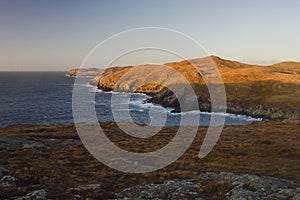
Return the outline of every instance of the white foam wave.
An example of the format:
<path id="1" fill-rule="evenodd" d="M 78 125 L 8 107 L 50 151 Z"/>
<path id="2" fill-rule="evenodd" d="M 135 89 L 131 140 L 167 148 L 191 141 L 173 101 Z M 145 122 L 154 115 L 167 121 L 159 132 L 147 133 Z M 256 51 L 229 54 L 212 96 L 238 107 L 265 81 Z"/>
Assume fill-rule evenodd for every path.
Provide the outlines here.
<path id="1" fill-rule="evenodd" d="M 170 112 L 171 115 L 198 115 L 198 114 L 214 116 L 223 116 L 231 118 L 240 119 L 242 119 L 248 121 L 262 121 L 262 118 L 255 118 L 248 116 L 244 115 L 240 115 L 228 113 L 223 113 L 209 112 L 205 112 L 197 110 L 192 110 L 194 111 L 189 111 L 177 113 L 174 113 Z"/>
<path id="2" fill-rule="evenodd" d="M 152 98 L 151 97 L 143 93 L 131 93 L 123 92 L 107 91 L 103 91 L 99 89 L 95 86 L 91 85 L 88 83 L 84 84 L 79 84 L 77 85 L 88 87 L 90 92 L 108 93 L 123 96 L 134 95 L 138 95 L 142 97 L 144 97 L 143 98 L 136 100 L 131 100 L 130 99 L 129 104 L 132 105 L 139 107 L 140 108 L 133 108 L 128 110 L 132 111 L 143 112 L 146 110 L 152 109 L 158 112 L 166 112 L 170 115 L 201 115 L 220 116 L 224 116 L 230 118 L 244 120 L 248 122 L 255 121 L 262 121 L 262 118 L 255 118 L 248 116 L 244 115 L 240 115 L 228 113 L 223 113 L 205 112 L 197 110 L 187 111 L 186 112 L 172 113 L 173 108 L 163 108 L 162 106 L 153 104 L 153 103 L 146 102 L 144 101 L 150 98 Z M 127 101 L 125 102 L 118 102 L 118 104 L 127 104 L 129 103 Z"/>
<path id="3" fill-rule="evenodd" d="M 95 87 L 93 86 L 88 83 L 80 84 L 76 83 L 72 84 L 75 86 L 79 86 L 90 87 L 88 88 Z"/>

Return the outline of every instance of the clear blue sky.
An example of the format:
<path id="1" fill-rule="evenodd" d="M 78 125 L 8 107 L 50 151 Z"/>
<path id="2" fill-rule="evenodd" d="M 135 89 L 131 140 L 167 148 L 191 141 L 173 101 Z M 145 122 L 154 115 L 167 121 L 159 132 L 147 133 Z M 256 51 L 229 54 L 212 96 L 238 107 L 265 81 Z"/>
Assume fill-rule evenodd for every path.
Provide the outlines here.
<path id="1" fill-rule="evenodd" d="M 71 67 L 76 67 L 80 65 L 85 56 L 96 44 L 110 36 L 124 30 L 138 27 L 149 26 L 163 27 L 177 30 L 191 36 L 204 46 L 209 53 L 225 58 L 254 63 L 270 63 L 287 60 L 300 61 L 300 0 L 253 0 L 249 1 L 233 0 L 212 0 L 208 1 L 194 0 L 154 0 L 150 1 L 142 0 L 56 0 L 0 0 L 0 70 L 65 70 Z"/>

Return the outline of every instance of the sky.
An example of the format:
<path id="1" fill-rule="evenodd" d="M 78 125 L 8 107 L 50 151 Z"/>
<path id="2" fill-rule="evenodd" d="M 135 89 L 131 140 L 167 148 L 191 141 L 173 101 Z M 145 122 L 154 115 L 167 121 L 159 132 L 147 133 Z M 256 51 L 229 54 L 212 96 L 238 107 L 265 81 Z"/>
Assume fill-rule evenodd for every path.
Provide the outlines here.
<path id="1" fill-rule="evenodd" d="M 204 47 L 209 54 L 243 62 L 259 64 L 268 64 L 283 61 L 300 61 L 300 11 L 300 0 L 253 0 L 249 1 L 231 0 L 209 0 L 205 1 L 195 0 L 91 0 L 0 0 L 0 71 L 61 71 L 80 66 L 86 56 L 97 44 L 113 35 L 125 30 L 142 27 L 159 27 L 171 29 L 181 32 L 193 38 Z M 131 56 L 132 64 L 138 63 L 139 56 Z M 160 62 L 172 62 L 166 57 Z M 119 48 L 117 43 L 114 48 Z"/>

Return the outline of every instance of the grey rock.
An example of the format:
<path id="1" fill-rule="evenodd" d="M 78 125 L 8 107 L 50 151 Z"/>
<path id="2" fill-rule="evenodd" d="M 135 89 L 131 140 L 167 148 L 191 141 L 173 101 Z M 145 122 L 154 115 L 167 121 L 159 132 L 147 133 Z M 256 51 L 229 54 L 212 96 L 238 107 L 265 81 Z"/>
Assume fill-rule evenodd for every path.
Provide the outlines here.
<path id="1" fill-rule="evenodd" d="M 118 199 L 127 199 L 125 198 L 134 199 L 180 199 L 201 198 L 201 197 L 197 191 L 201 186 L 200 184 L 187 180 L 171 180 L 169 181 L 165 181 L 164 183 L 160 184 L 149 184 L 144 186 L 129 188 L 115 194 Z"/>
<path id="2" fill-rule="evenodd" d="M 0 188 L 9 188 L 17 185 L 18 184 L 18 180 L 17 178 L 12 176 L 6 175 L 7 176 L 3 176 L 0 181 Z"/>
<path id="3" fill-rule="evenodd" d="M 8 188 L 12 187 L 18 183 L 18 179 L 15 177 L 7 175 L 3 175 L 9 173 L 9 170 L 5 169 L 4 167 L 0 167 L 0 188 Z"/>
<path id="4" fill-rule="evenodd" d="M 218 174 L 213 172 L 208 172 L 200 174 L 200 179 L 213 180 L 217 178 L 218 176 Z"/>
<path id="5" fill-rule="evenodd" d="M 33 140 L 20 138 L 19 138 L 0 137 L 0 147 L 6 148 L 7 149 L 11 149 L 20 148 L 36 150 L 40 150 L 45 147 L 51 147 L 58 148 L 67 149 L 82 145 L 82 143 L 79 138 L 77 139 L 41 139 L 37 142 Z M 1 174 L 1 170 L 0 168 L 0 172 Z"/>
<path id="6" fill-rule="evenodd" d="M 292 196 L 291 200 L 300 200 L 300 193 L 298 193 L 293 197 Z"/>
<path id="7" fill-rule="evenodd" d="M 0 166 L 0 180 L 4 175 L 9 173 L 9 170 L 5 169 L 5 168 Z"/>
<path id="8" fill-rule="evenodd" d="M 5 169 L 4 167 L 0 167 L 0 173 L 3 174 L 9 173 L 9 170 Z"/>
<path id="9" fill-rule="evenodd" d="M 232 185 L 233 189 L 226 194 L 227 199 L 272 199 L 277 198 L 282 199 L 286 199 L 294 197 L 297 193 L 297 189 L 295 187 L 295 183 L 292 181 L 271 177 L 261 176 L 246 174 L 236 174 L 228 172 L 221 172 L 221 173 L 213 175 L 214 179 L 220 181 L 224 181 Z M 202 178 L 212 177 L 211 172 L 207 175 L 202 175 Z"/>
<path id="10" fill-rule="evenodd" d="M 300 191 L 299 187 L 300 183 L 288 180 L 264 176 L 260 176 L 247 174 L 238 174 L 226 172 L 217 173 L 209 172 L 200 175 L 198 180 L 174 180 L 166 181 L 161 184 L 149 184 L 143 186 L 128 188 L 114 195 L 119 199 L 191 199 L 210 199 L 210 194 L 207 192 L 214 192 L 214 190 L 205 192 L 201 191 L 201 185 L 197 182 L 209 182 L 210 184 L 220 184 L 228 186 L 228 190 L 225 195 L 217 197 L 221 199 L 236 200 L 258 200 L 262 199 L 266 200 L 277 199 L 300 199 Z"/>
<path id="11" fill-rule="evenodd" d="M 44 144 L 37 142 L 33 143 L 24 144 L 23 147 L 25 149 L 38 149 L 45 146 L 44 145 Z"/>
<path id="12" fill-rule="evenodd" d="M 240 187 L 236 187 L 233 189 L 228 193 L 225 195 L 227 196 L 226 199 L 231 200 L 259 200 L 261 199 L 258 193 L 259 192 L 255 192 L 247 190 L 246 190 Z"/>
<path id="13" fill-rule="evenodd" d="M 76 199 L 80 200 L 85 199 L 99 199 L 100 197 L 103 199 L 110 199 L 114 198 L 114 195 L 110 192 L 105 189 L 102 184 L 88 184 L 86 185 L 81 185 L 75 188 L 70 188 L 66 190 L 65 195 L 71 197 L 73 198 L 71 199 Z"/>
<path id="14" fill-rule="evenodd" d="M 41 141 L 47 146 L 57 148 L 67 149 L 79 146 L 83 145 L 82 144 L 82 143 L 80 139 L 45 139 Z"/>
<path id="15" fill-rule="evenodd" d="M 13 185 L 6 181 L 0 183 L 0 188 L 8 188 L 13 187 Z"/>
<path id="16" fill-rule="evenodd" d="M 46 199 L 46 195 L 47 195 L 46 191 L 42 189 L 43 190 L 36 190 L 26 195 L 27 196 L 28 196 L 31 198 L 29 199 L 40 200 Z"/>
<path id="17" fill-rule="evenodd" d="M 101 188 L 101 184 L 90 184 L 86 185 L 81 185 L 76 188 L 73 188 L 73 190 L 95 190 Z"/>
<path id="18" fill-rule="evenodd" d="M 18 182 L 18 179 L 15 177 L 7 175 L 8 176 L 3 176 L 0 181 L 1 182 L 7 181 L 8 182 L 16 182 L 14 183 Z"/>
<path id="19" fill-rule="evenodd" d="M 31 192 L 24 196 L 15 198 L 15 200 L 46 200 L 47 198 L 46 199 L 47 194 L 45 190 L 41 189 L 43 190 L 36 190 Z"/>
<path id="20" fill-rule="evenodd" d="M 19 138 L 0 137 L 0 147 L 1 147 L 9 149 L 14 149 L 18 147 L 23 147 L 24 144 L 31 144 L 35 142 L 27 139 Z"/>

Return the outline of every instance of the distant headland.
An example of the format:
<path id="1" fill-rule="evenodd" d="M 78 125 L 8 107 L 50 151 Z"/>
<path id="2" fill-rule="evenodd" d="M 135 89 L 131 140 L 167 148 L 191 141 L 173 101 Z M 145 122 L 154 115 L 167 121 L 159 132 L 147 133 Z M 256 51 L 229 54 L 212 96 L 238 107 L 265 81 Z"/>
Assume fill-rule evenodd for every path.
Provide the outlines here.
<path id="1" fill-rule="evenodd" d="M 200 111 L 211 111 L 211 99 L 203 77 L 215 76 L 209 73 L 214 66 L 217 66 L 223 81 L 225 87 L 227 99 L 227 112 L 237 114 L 243 114 L 255 117 L 261 117 L 265 119 L 300 119 L 300 62 L 282 62 L 268 66 L 256 65 L 252 65 L 230 60 L 226 60 L 216 56 L 200 58 L 163 64 L 181 73 L 193 88 L 198 98 Z M 149 101 L 167 107 L 173 107 L 175 112 L 180 112 L 180 106 L 176 96 L 167 87 L 173 84 L 184 84 L 172 78 L 172 74 L 166 74 L 164 70 L 165 68 L 158 65 L 145 65 L 136 66 L 114 67 L 103 70 L 95 68 L 77 69 L 68 70 L 68 74 L 74 76 L 95 76 L 89 83 L 96 86 L 103 91 L 132 92 L 146 93 L 152 97 Z M 156 82 L 153 84 L 147 84 L 137 88 L 135 86 L 143 83 L 144 80 Z M 151 74 L 147 69 L 151 68 Z"/>

